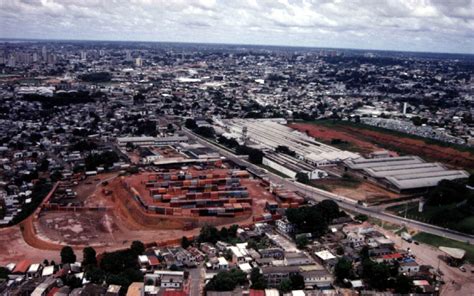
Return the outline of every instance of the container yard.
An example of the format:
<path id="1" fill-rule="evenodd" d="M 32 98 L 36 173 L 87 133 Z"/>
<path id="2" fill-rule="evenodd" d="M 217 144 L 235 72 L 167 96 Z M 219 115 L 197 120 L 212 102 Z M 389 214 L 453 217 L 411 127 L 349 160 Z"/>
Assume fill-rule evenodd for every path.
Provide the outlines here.
<path id="1" fill-rule="evenodd" d="M 251 213 L 253 200 L 248 191 L 246 184 L 250 176 L 248 171 L 215 169 L 211 171 L 175 170 L 168 172 L 149 173 L 122 178 L 122 183 L 132 196 L 134 201 L 138 203 L 145 212 L 162 215 L 183 216 L 202 216 L 233 217 L 249 215 Z"/>

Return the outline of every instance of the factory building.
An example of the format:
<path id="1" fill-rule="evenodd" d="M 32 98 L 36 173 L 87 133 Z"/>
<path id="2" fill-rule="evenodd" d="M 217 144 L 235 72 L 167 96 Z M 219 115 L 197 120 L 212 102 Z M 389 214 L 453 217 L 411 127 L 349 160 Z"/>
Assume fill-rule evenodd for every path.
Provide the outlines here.
<path id="1" fill-rule="evenodd" d="M 174 135 L 176 136 L 154 137 L 145 136 L 141 137 L 118 137 L 117 142 L 118 146 L 123 148 L 129 143 L 138 146 L 142 147 L 151 146 L 165 146 L 188 142 L 188 137 L 184 136 Z"/>
<path id="2" fill-rule="evenodd" d="M 241 142 L 250 141 L 260 145 L 264 148 L 274 150 L 279 146 L 285 146 L 295 153 L 297 158 L 316 166 L 325 166 L 334 164 L 341 161 L 360 157 L 358 154 L 341 150 L 326 144 L 316 141 L 312 137 L 286 126 L 275 120 L 243 119 L 231 119 L 226 122 L 228 131 L 227 136 L 232 136 Z"/>
<path id="3" fill-rule="evenodd" d="M 262 164 L 267 166 L 277 171 L 282 173 L 287 176 L 295 179 L 297 174 L 302 172 L 307 174 L 310 180 L 323 178 L 329 176 L 325 171 L 320 170 L 305 162 L 284 154 L 270 153 L 266 153 L 262 160 Z"/>
<path id="4" fill-rule="evenodd" d="M 389 190 L 399 193 L 413 193 L 422 192 L 431 187 L 435 187 L 441 180 L 451 180 L 468 178 L 469 174 L 465 171 L 461 170 L 451 170 L 438 163 L 428 163 L 416 156 L 402 156 L 398 157 L 390 157 L 369 159 L 361 158 L 348 160 L 344 161 L 345 172 L 346 171 L 366 180 L 377 184 Z"/>

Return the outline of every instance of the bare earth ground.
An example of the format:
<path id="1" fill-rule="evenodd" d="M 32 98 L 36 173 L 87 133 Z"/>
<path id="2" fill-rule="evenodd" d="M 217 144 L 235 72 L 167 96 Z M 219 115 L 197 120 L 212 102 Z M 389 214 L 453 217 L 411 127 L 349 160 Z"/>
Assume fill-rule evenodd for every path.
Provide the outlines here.
<path id="1" fill-rule="evenodd" d="M 392 192 L 391 192 L 373 184 L 367 182 L 363 182 L 355 188 L 344 188 L 340 187 L 332 189 L 331 192 L 351 198 L 359 201 L 367 201 L 369 202 L 384 199 L 382 200 L 397 198 L 401 196 Z"/>
<path id="2" fill-rule="evenodd" d="M 184 223 L 190 221 L 189 217 L 159 217 L 159 215 L 149 215 L 143 212 L 122 185 L 120 178 L 110 179 L 115 176 L 96 176 L 91 183 L 86 185 L 82 184 L 76 187 L 81 194 L 90 194 L 86 196 L 78 195 L 78 198 L 84 201 L 86 206 L 99 205 L 109 208 L 108 210 L 99 212 L 93 211 L 71 212 L 65 211 L 43 211 L 35 222 L 32 215 L 19 225 L 0 230 L 0 250 L 7 250 L 0 252 L 0 265 L 25 259 L 35 262 L 41 262 L 45 259 L 59 260 L 59 251 L 65 243 L 72 245 L 79 260 L 84 246 L 91 245 L 99 252 L 116 250 L 128 247 L 133 240 L 140 240 L 146 243 L 161 243 L 173 241 L 178 242 L 184 236 L 195 236 L 199 234 L 199 227 L 187 231 L 182 230 Z M 251 225 L 253 221 L 253 216 L 263 214 L 266 200 L 274 200 L 273 196 L 261 186 L 257 180 L 247 179 L 241 182 L 248 188 L 250 196 L 254 198 L 251 215 L 235 218 L 216 218 L 199 217 L 198 219 L 215 225 L 228 226 L 237 223 L 244 226 Z M 99 185 L 101 180 L 109 179 L 107 186 Z M 113 194 L 105 195 L 104 189 L 111 190 Z M 37 228 L 37 235 L 33 230 Z"/>
<path id="3" fill-rule="evenodd" d="M 349 133 L 343 131 L 330 128 L 313 124 L 299 123 L 294 123 L 289 125 L 292 128 L 302 132 L 308 132 L 310 136 L 311 136 L 323 142 L 330 143 L 334 139 L 339 139 L 348 142 L 356 147 L 363 153 L 368 153 L 383 149 L 368 141 L 359 138 L 357 134 Z"/>
<path id="4" fill-rule="evenodd" d="M 319 125 L 304 123 L 295 123 L 288 126 L 303 132 L 308 131 L 310 135 L 318 139 L 329 141 L 334 138 L 342 139 L 352 144 L 360 149 L 369 152 L 381 149 L 376 145 L 379 143 L 388 149 L 400 151 L 406 154 L 418 155 L 423 158 L 431 159 L 436 161 L 440 161 L 455 167 L 474 168 L 474 155 L 468 152 L 459 151 L 453 148 L 427 143 L 426 144 L 423 140 L 399 136 L 394 134 L 380 132 L 353 126 L 340 125 L 330 128 Z"/>

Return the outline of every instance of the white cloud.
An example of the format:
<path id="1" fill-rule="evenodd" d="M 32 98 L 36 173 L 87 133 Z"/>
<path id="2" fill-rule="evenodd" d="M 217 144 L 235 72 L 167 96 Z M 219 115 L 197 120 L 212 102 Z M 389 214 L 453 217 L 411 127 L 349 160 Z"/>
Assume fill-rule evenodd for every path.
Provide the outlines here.
<path id="1" fill-rule="evenodd" d="M 462 52 L 474 53 L 474 6 L 472 0 L 354 0 L 348 1 L 312 0 L 117 0 L 0 0 L 0 37 L 74 39 L 82 38 L 89 39 L 122 40 L 181 41 L 268 44 L 391 49 Z"/>

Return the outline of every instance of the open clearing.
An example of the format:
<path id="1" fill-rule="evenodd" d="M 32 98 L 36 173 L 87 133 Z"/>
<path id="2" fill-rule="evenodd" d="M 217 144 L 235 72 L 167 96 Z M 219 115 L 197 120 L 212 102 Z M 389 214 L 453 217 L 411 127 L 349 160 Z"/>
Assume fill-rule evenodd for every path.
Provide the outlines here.
<path id="1" fill-rule="evenodd" d="M 44 208 L 40 213 L 37 219 L 32 215 L 18 225 L 0 230 L 0 249 L 8 251 L 0 252 L 0 264 L 19 261 L 21 259 L 28 259 L 34 262 L 41 262 L 45 257 L 58 260 L 59 250 L 65 245 L 71 245 L 79 256 L 84 246 L 92 246 L 99 252 L 116 250 L 128 247 L 133 240 L 140 240 L 146 243 L 164 244 L 173 241 L 178 242 L 184 236 L 195 236 L 199 234 L 199 227 L 205 224 L 212 224 L 220 227 L 235 224 L 246 226 L 253 224 L 253 217 L 264 214 L 266 201 L 275 201 L 274 196 L 255 179 L 241 179 L 242 186 L 246 187 L 252 200 L 251 212 L 246 215 L 232 218 L 220 217 L 199 217 L 158 215 L 144 212 L 123 185 L 123 179 L 128 177 L 119 177 L 116 173 L 89 177 L 71 188 L 78 194 L 70 200 L 79 202 L 71 206 L 52 207 Z M 143 180 L 138 174 L 137 187 Z M 107 179 L 107 184 L 101 183 Z"/>
<path id="2" fill-rule="evenodd" d="M 442 246 L 448 247 L 459 248 L 466 250 L 466 260 L 470 262 L 470 263 L 474 263 L 474 245 L 472 245 L 465 243 L 438 236 L 427 233 L 422 232 L 417 234 L 412 238 L 415 240 L 427 244 L 437 247 Z"/>

